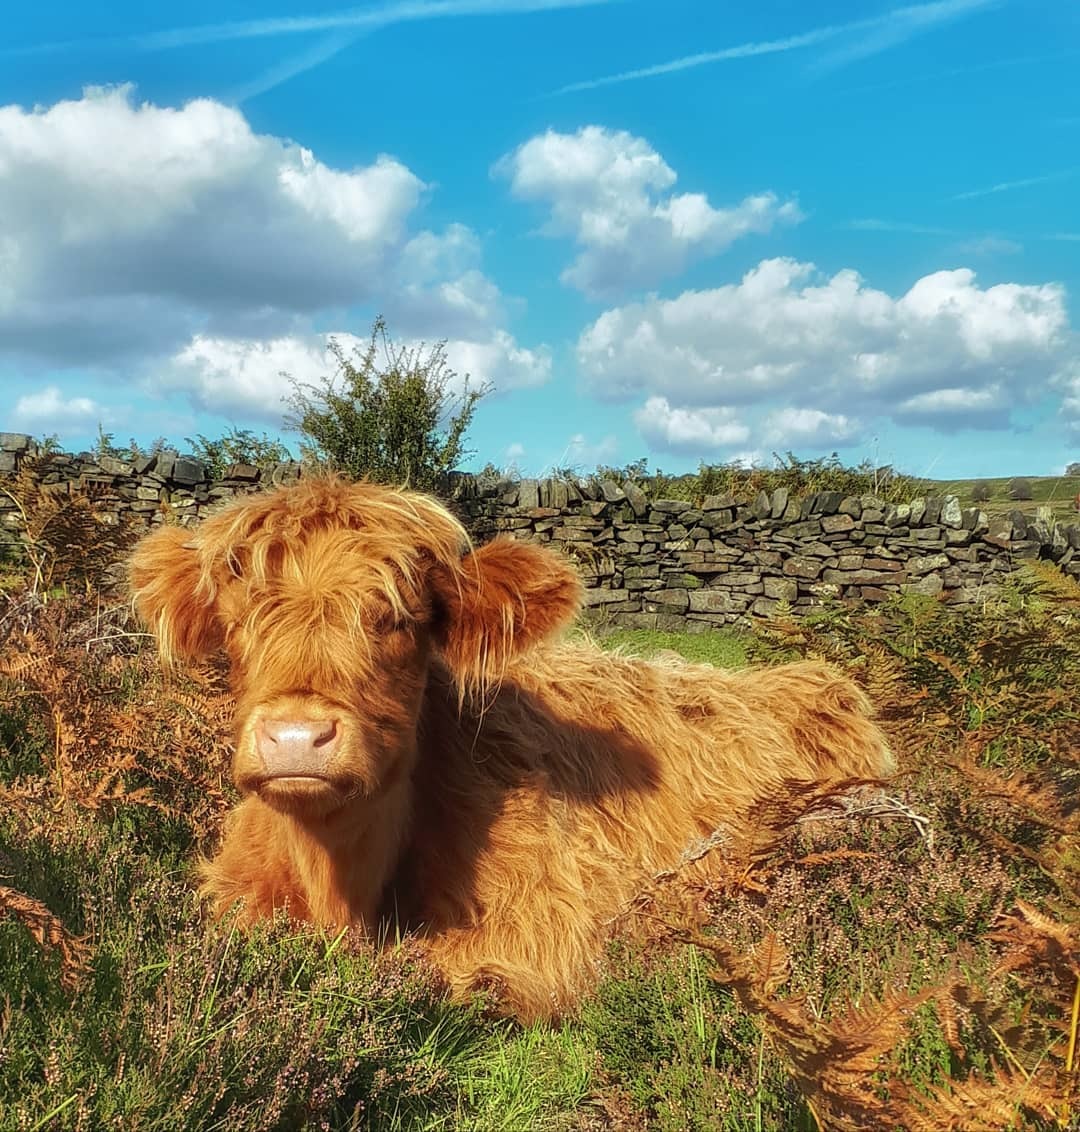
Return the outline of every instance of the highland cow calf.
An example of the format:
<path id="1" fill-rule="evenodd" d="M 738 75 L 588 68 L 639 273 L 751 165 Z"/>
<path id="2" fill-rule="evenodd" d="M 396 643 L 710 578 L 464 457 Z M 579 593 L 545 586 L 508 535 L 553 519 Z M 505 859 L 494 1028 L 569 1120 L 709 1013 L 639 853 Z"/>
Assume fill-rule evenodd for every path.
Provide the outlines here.
<path id="1" fill-rule="evenodd" d="M 236 500 L 192 531 L 164 526 L 141 541 L 130 564 L 135 600 L 168 662 L 227 651 L 236 698 L 235 782 L 245 797 L 231 817 L 219 854 L 204 867 L 205 889 L 220 914 L 239 900 L 248 919 L 282 908 L 326 927 L 350 924 L 372 930 L 389 911 L 418 930 L 457 994 L 489 984 L 501 988 L 503 1008 L 525 1019 L 570 1008 L 589 982 L 606 925 L 654 873 L 675 865 L 688 844 L 732 822 L 787 781 L 816 782 L 883 775 L 891 769 L 890 755 L 858 688 L 823 664 L 804 663 L 732 673 L 706 667 L 629 659 L 558 638 L 579 609 L 580 585 L 571 565 L 547 549 L 503 539 L 471 551 L 462 526 L 436 501 L 410 491 L 313 479 L 283 490 Z"/>

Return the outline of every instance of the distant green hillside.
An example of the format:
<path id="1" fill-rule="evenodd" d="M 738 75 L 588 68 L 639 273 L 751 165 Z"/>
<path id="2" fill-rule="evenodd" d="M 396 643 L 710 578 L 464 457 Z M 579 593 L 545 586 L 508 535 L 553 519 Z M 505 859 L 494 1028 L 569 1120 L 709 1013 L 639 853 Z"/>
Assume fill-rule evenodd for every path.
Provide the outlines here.
<path id="1" fill-rule="evenodd" d="M 977 486 L 984 485 L 989 488 L 989 498 L 977 504 L 989 514 L 1014 510 L 1032 513 L 1040 506 L 1050 506 L 1055 517 L 1064 522 L 1080 522 L 1076 507 L 1076 499 L 1080 489 L 1080 475 L 1038 477 L 1009 477 L 989 479 L 926 481 L 937 492 L 957 495 L 964 507 L 975 505 L 973 495 Z M 1031 487 L 1032 500 L 1018 501 L 1010 498 L 1010 486 L 1016 478 L 1024 478 Z"/>

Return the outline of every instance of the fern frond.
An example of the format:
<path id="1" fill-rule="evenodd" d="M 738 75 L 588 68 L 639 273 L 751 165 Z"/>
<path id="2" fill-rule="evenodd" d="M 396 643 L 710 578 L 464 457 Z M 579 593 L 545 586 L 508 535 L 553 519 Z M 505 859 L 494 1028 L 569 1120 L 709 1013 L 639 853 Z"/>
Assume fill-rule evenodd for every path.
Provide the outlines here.
<path id="1" fill-rule="evenodd" d="M 24 925 L 41 948 L 46 951 L 56 952 L 61 960 L 61 984 L 70 991 L 75 989 L 88 968 L 90 949 L 85 939 L 73 936 L 65 928 L 62 922 L 43 903 L 12 888 L 0 885 L 0 911 L 13 916 Z"/>

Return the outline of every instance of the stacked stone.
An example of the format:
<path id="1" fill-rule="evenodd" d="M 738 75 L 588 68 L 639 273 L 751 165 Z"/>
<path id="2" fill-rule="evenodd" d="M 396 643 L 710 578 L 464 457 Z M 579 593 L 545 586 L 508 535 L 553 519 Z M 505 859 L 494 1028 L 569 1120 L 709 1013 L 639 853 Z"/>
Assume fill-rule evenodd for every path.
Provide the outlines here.
<path id="1" fill-rule="evenodd" d="M 27 459 L 41 458 L 38 482 L 43 491 L 62 494 L 83 490 L 95 497 L 104 522 L 132 521 L 147 526 L 170 519 L 187 525 L 195 522 L 219 500 L 259 489 L 267 482 L 288 482 L 298 480 L 301 468 L 295 463 L 279 464 L 267 474 L 252 465 L 237 463 L 227 468 L 224 478 L 212 483 L 205 463 L 172 450 L 126 461 L 87 452 L 73 454 L 55 450 L 44 454 L 30 436 L 13 433 L 0 433 L 0 481 L 17 473 Z M 15 502 L 0 491 L 0 531 L 7 531 L 8 542 L 16 540 L 20 520 Z"/>
<path id="2" fill-rule="evenodd" d="M 1031 521 L 1019 512 L 990 519 L 978 508 L 962 509 L 955 496 L 933 497 L 896 505 L 872 495 L 851 496 L 825 491 L 795 501 L 783 487 L 744 503 L 731 496 L 711 496 L 696 507 L 682 500 L 650 500 L 636 484 L 588 479 L 486 483 L 464 476 L 455 484 L 455 496 L 478 540 L 503 532 L 556 544 L 577 561 L 586 583 L 586 604 L 627 627 L 700 630 L 790 608 L 795 613 L 829 601 L 859 604 L 879 602 L 900 594 L 932 595 L 959 607 L 989 598 L 1014 569 L 1016 558 L 1049 557 L 1073 576 L 1080 576 L 1080 528 L 1062 529 L 1041 518 Z"/>
<path id="3" fill-rule="evenodd" d="M 789 609 L 798 613 L 830 600 L 854 604 L 879 602 L 898 594 L 924 594 L 960 607 L 990 597 L 1023 558 L 1043 558 L 1055 562 L 1066 574 L 1080 579 L 1080 526 L 1062 527 L 1044 511 L 1032 518 L 1018 511 L 990 519 L 978 508 L 962 509 L 952 495 L 896 505 L 870 495 L 850 496 L 825 491 L 795 501 L 783 487 L 747 502 L 728 495 L 707 497 L 698 507 L 680 500 L 650 499 L 636 483 L 588 478 L 525 479 L 518 482 L 456 473 L 451 480 L 453 502 L 478 544 L 502 532 L 558 546 L 577 562 L 586 584 L 586 605 L 625 626 L 697 630 Z M 280 464 L 266 472 L 248 464 L 233 464 L 220 481 L 211 481 L 204 463 L 171 451 L 128 462 L 92 455 L 57 452 L 41 465 L 40 482 L 45 491 L 88 490 L 96 495 L 105 520 L 148 526 L 168 520 L 191 524 L 222 499 L 300 478 L 299 464 Z M 0 432 L 0 485 L 38 451 L 30 436 Z M 0 548 L 18 546 L 21 519 L 16 503 L 0 490 Z"/>

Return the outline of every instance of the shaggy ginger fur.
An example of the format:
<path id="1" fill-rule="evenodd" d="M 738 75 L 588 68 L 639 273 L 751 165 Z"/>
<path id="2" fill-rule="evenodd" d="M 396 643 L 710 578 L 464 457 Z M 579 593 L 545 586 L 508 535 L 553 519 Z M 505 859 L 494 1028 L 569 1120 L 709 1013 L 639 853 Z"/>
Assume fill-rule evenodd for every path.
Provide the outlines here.
<path id="1" fill-rule="evenodd" d="M 441 505 L 426 496 L 372 485 L 313 479 L 275 492 L 235 500 L 193 532 L 165 526 L 141 540 L 130 563 L 135 600 L 168 662 L 227 650 L 237 700 L 234 778 L 245 797 L 232 816 L 218 856 L 204 866 L 205 889 L 219 914 L 240 900 L 249 919 L 281 907 L 321 925 L 374 927 L 388 908 L 421 933 L 456 994 L 489 984 L 501 989 L 503 1008 L 527 1020 L 571 1008 L 588 982 L 605 926 L 650 876 L 675 864 L 688 844 L 737 818 L 785 780 L 823 781 L 888 774 L 891 758 L 859 689 L 823 664 L 804 663 L 732 673 L 706 667 L 629 659 L 557 638 L 579 609 L 580 585 L 569 563 L 545 549 L 504 539 L 471 551 L 464 530 Z"/>

